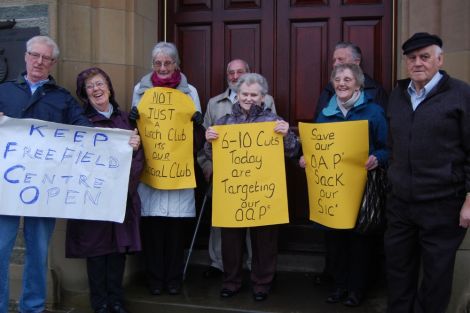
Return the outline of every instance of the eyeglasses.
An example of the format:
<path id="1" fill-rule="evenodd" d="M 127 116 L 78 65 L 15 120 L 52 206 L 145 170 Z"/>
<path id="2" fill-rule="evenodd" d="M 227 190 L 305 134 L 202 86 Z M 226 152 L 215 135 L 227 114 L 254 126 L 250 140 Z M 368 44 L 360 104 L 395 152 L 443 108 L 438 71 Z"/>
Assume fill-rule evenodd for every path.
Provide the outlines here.
<path id="1" fill-rule="evenodd" d="M 32 52 L 28 51 L 27 53 L 32 59 L 36 61 L 42 58 L 42 62 L 46 64 L 48 64 L 52 63 L 55 59 L 51 57 L 47 56 L 34 52 Z"/>
<path id="2" fill-rule="evenodd" d="M 166 67 L 170 67 L 168 66 L 172 65 L 176 63 L 173 61 L 168 61 L 162 62 L 158 61 L 154 61 L 153 64 L 156 68 L 160 68 L 164 66 Z"/>
<path id="3" fill-rule="evenodd" d="M 93 90 L 95 87 L 99 89 L 105 88 L 103 87 L 107 85 L 102 81 L 97 81 L 94 83 L 89 83 L 85 85 L 87 86 L 85 86 L 87 90 Z"/>

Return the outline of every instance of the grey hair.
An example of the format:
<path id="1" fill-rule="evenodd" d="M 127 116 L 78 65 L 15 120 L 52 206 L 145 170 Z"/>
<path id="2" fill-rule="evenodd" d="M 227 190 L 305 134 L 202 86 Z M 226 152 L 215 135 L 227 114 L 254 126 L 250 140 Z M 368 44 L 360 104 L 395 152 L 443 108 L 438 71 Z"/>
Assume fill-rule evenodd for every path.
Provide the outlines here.
<path id="1" fill-rule="evenodd" d="M 266 79 L 261 75 L 257 73 L 246 73 L 241 76 L 238 80 L 236 86 L 236 92 L 238 92 L 242 84 L 251 85 L 256 83 L 260 85 L 261 89 L 261 93 L 264 97 L 268 92 L 268 84 Z"/>
<path id="2" fill-rule="evenodd" d="M 44 44 L 52 48 L 52 57 L 53 59 L 57 59 L 60 53 L 57 43 L 54 40 L 47 36 L 35 36 L 31 38 L 26 42 L 26 48 L 27 52 L 31 52 L 32 46 L 33 45 L 38 43 L 40 44 Z"/>
<path id="3" fill-rule="evenodd" d="M 237 61 L 242 62 L 244 64 L 245 70 L 247 73 L 251 72 L 250 69 L 249 65 L 245 60 L 239 59 L 234 59 L 230 61 L 227 65 L 226 71 L 228 72 L 229 70 L 229 68 L 232 63 L 232 62 Z"/>
<path id="4" fill-rule="evenodd" d="M 335 47 L 335 50 L 344 48 L 348 48 L 351 52 L 353 59 L 359 61 L 359 64 L 363 63 L 362 62 L 362 52 L 359 46 L 356 45 L 351 42 L 345 41 L 340 41 L 342 42 L 338 42 Z"/>
<path id="5" fill-rule="evenodd" d="M 442 55 L 443 53 L 443 49 L 437 45 L 434 45 L 435 49 L 435 51 L 436 57 Z"/>
<path id="6" fill-rule="evenodd" d="M 161 41 L 163 42 L 158 42 L 154 47 L 152 51 L 152 64 L 155 57 L 159 54 L 163 54 L 171 57 L 171 58 L 175 63 L 177 67 L 178 68 L 179 68 L 180 62 L 178 51 L 176 47 L 173 43 L 169 42 L 167 42 Z"/>
<path id="7" fill-rule="evenodd" d="M 352 73 L 358 85 L 362 88 L 364 87 L 364 82 L 365 78 L 362 70 L 360 66 L 356 64 L 352 63 L 350 64 L 340 64 L 334 67 L 330 77 L 331 83 L 333 83 L 336 76 L 339 72 L 343 72 L 344 70 L 349 69 Z"/>

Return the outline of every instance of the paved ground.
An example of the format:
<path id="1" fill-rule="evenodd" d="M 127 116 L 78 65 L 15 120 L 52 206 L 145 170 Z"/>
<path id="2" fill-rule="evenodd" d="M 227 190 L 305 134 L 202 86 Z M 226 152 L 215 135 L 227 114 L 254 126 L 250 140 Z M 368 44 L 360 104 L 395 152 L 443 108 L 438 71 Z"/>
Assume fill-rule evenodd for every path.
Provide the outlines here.
<path id="1" fill-rule="evenodd" d="M 150 295 L 144 285 L 139 282 L 129 285 L 126 290 L 126 305 L 131 313 L 151 313 L 155 312 L 174 313 L 213 313 L 220 312 L 287 313 L 378 313 L 385 312 L 385 306 L 386 298 L 383 283 L 377 283 L 372 289 L 363 305 L 357 308 L 349 308 L 339 304 L 327 304 L 324 300 L 332 287 L 315 285 L 312 279 L 312 275 L 298 272 L 279 272 L 273 289 L 268 299 L 263 302 L 255 302 L 252 298 L 251 291 L 248 285 L 244 286 L 240 293 L 229 299 L 222 299 L 219 295 L 221 280 L 217 278 L 206 279 L 202 277 L 202 273 L 205 268 L 200 266 L 192 266 L 190 270 L 181 295 L 173 296 L 165 294 L 158 296 Z M 89 313 L 93 312 L 89 307 L 87 293 L 78 295 L 64 295 L 63 299 L 65 308 L 52 312 Z"/>

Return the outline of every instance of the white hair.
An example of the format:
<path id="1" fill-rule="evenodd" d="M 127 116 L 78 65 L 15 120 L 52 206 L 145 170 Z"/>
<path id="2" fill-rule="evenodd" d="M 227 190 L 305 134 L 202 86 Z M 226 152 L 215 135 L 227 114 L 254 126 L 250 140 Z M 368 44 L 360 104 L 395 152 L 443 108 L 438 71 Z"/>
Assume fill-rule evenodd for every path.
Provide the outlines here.
<path id="1" fill-rule="evenodd" d="M 52 48 L 52 58 L 57 59 L 57 56 L 58 58 L 60 52 L 58 46 L 54 40 L 47 36 L 34 36 L 26 42 L 26 48 L 27 52 L 31 52 L 32 45 L 37 43 L 42 44 L 44 44 Z"/>

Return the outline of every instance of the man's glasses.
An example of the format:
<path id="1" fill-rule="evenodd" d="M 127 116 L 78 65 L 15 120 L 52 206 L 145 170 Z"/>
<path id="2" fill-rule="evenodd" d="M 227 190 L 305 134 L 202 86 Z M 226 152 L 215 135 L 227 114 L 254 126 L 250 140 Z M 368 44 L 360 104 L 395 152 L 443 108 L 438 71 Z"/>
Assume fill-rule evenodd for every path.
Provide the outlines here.
<path id="1" fill-rule="evenodd" d="M 52 63 L 55 59 L 51 57 L 47 56 L 34 52 L 32 52 L 28 51 L 27 53 L 32 59 L 36 61 L 42 58 L 43 63 L 48 64 Z"/>
<path id="2" fill-rule="evenodd" d="M 94 83 L 89 83 L 85 85 L 86 89 L 89 90 L 93 90 L 96 86 L 96 88 L 101 89 L 106 85 L 103 81 L 98 81 Z"/>
<path id="3" fill-rule="evenodd" d="M 176 63 L 173 61 L 168 61 L 162 62 L 158 61 L 154 61 L 153 64 L 156 68 L 160 68 L 164 66 L 164 67 L 168 67 Z"/>

